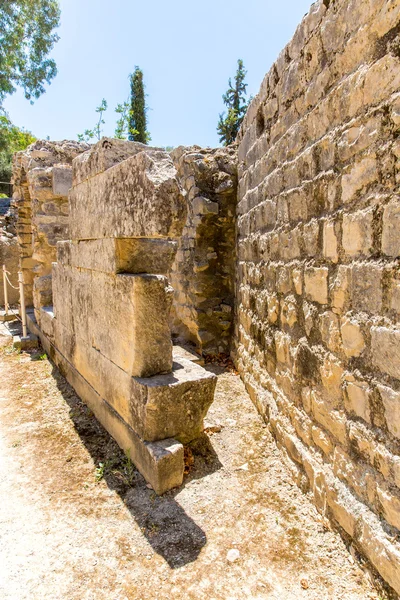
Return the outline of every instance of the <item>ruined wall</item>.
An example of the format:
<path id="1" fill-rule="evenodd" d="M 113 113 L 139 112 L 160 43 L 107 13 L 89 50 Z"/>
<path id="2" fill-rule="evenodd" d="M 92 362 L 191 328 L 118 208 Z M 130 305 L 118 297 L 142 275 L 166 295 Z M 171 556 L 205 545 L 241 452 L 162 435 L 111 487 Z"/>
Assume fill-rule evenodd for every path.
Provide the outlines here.
<path id="1" fill-rule="evenodd" d="M 50 282 L 53 305 L 44 305 L 34 293 L 34 315 L 29 316 L 29 330 L 39 335 L 46 350 L 76 391 L 129 456 L 158 494 L 182 483 L 184 468 L 183 444 L 200 435 L 203 429 L 203 419 L 213 399 L 217 377 L 186 358 L 174 355 L 169 322 L 172 294 L 167 275 L 172 265 L 186 218 L 186 203 L 172 159 L 166 152 L 138 144 L 105 138 L 73 160 L 73 179 L 69 197 L 69 240 L 57 242 L 57 262 L 53 262 Z M 33 227 L 38 216 L 32 215 Z"/>
<path id="2" fill-rule="evenodd" d="M 389 584 L 400 593 L 400 278 L 399 269 L 400 243 L 400 3 L 396 0 L 322 0 L 314 5 L 264 80 L 247 113 L 239 137 L 239 170 L 236 355 L 237 366 L 258 409 L 267 418 L 280 446 L 289 457 L 298 482 L 313 493 L 317 507 L 334 519 Z"/>
<path id="3" fill-rule="evenodd" d="M 25 295 L 27 306 L 33 305 L 33 293 L 37 295 L 37 305 L 51 305 L 51 263 L 56 260 L 56 241 L 68 239 L 68 191 L 72 184 L 72 159 L 88 149 L 88 144 L 73 141 L 51 142 L 44 140 L 37 140 L 25 150 L 15 154 L 13 160 L 13 206 L 17 213 L 17 236 L 20 247 L 20 264 L 25 283 Z"/>
<path id="4" fill-rule="evenodd" d="M 215 149 L 187 148 L 179 147 L 171 153 L 183 188 L 186 192 L 186 198 L 188 215 L 179 243 L 178 251 L 169 277 L 174 290 L 174 299 L 171 318 L 172 331 L 179 340 L 192 343 L 200 354 L 213 355 L 220 353 L 229 354 L 232 331 L 234 294 L 235 237 L 235 213 L 237 189 L 237 152 L 235 147 Z"/>

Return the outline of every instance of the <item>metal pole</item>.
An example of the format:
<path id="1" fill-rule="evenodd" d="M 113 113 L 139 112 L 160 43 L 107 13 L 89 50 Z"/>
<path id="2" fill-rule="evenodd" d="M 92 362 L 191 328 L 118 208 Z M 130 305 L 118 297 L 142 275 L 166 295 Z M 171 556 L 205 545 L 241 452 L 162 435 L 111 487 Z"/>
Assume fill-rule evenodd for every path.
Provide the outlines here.
<path id="1" fill-rule="evenodd" d="M 24 288 L 24 284 L 23 273 L 24 272 L 20 271 L 18 273 L 18 277 L 20 292 L 21 317 L 22 321 L 23 337 L 26 338 L 27 336 L 27 329 L 26 314 L 25 305 Z"/>
<path id="2" fill-rule="evenodd" d="M 4 264 L 3 266 L 3 280 L 4 294 L 5 314 L 7 317 L 9 308 L 8 299 L 7 285 L 6 274 L 6 268 Z"/>

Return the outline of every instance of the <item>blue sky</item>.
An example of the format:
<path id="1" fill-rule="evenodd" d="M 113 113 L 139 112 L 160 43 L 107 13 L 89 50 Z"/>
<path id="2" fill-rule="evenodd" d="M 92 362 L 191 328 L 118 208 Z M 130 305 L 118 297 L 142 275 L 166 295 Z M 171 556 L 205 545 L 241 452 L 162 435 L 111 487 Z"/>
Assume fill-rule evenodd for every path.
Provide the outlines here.
<path id="1" fill-rule="evenodd" d="M 140 0 L 61 0 L 61 25 L 58 31 L 61 38 L 51 54 L 57 61 L 58 75 L 42 97 L 31 106 L 20 91 L 6 99 L 5 107 L 14 123 L 31 130 L 38 138 L 48 136 L 52 139 L 76 139 L 77 134 L 94 125 L 96 119 L 95 108 L 104 96 L 109 105 L 104 133 L 112 136 L 115 126 L 115 106 L 129 96 L 129 74 L 137 64 L 142 68 L 146 85 L 149 125 L 153 145 L 190 145 L 219 146 L 216 130 L 218 115 L 224 109 L 221 96 L 226 90 L 229 76 L 234 77 L 238 58 L 242 58 L 246 67 L 249 94 L 256 94 L 263 78 L 280 51 L 291 38 L 298 23 L 311 6 L 311 0 L 203 0 L 199 3 L 188 0 Z"/>

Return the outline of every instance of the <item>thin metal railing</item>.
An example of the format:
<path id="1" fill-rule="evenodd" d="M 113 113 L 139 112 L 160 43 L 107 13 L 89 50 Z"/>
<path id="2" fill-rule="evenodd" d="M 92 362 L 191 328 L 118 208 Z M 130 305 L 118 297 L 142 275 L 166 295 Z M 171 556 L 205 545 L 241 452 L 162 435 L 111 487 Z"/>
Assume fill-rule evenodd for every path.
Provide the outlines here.
<path id="1" fill-rule="evenodd" d="M 20 316 L 14 312 L 14 316 L 21 321 L 22 325 L 22 332 L 23 338 L 27 338 L 27 327 L 26 308 L 25 304 L 24 281 L 23 272 L 21 271 L 18 272 L 18 286 L 14 286 L 7 275 L 11 275 L 7 270 L 5 265 L 3 263 L 3 281 L 4 295 L 5 315 L 8 316 L 10 308 L 9 309 L 7 284 L 11 286 L 14 290 L 19 290 L 20 302 Z"/>

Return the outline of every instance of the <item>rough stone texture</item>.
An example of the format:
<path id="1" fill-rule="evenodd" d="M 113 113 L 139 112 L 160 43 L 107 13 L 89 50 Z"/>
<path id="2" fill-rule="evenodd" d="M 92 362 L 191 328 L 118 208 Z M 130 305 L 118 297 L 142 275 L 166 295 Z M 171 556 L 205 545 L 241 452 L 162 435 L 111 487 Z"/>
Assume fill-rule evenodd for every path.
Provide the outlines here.
<path id="1" fill-rule="evenodd" d="M 72 240 L 111 238 L 163 238 L 180 236 L 186 214 L 186 205 L 173 163 L 169 155 L 163 151 L 150 148 L 145 151 L 138 152 L 107 170 L 80 182 L 73 187 L 70 194 L 70 235 Z M 87 154 L 95 154 L 100 148 L 96 144 Z M 76 163 L 80 167 L 83 157 Z M 101 146 L 101 152 L 106 151 Z"/>
<path id="2" fill-rule="evenodd" d="M 209 355 L 221 353 L 229 353 L 231 344 L 234 298 L 235 224 L 235 211 L 237 188 L 237 152 L 235 147 L 223 148 L 215 150 L 205 149 L 196 146 L 189 148 L 179 147 L 171 153 L 182 186 L 186 193 L 187 219 L 179 242 L 179 246 L 170 276 L 171 283 L 174 289 L 174 299 L 171 320 L 172 331 L 179 340 L 193 344 L 200 354 Z"/>
<path id="3" fill-rule="evenodd" d="M 25 150 L 15 154 L 13 161 L 13 176 L 14 192 L 12 205 L 17 217 L 16 229 L 20 251 L 20 266 L 24 276 L 25 288 L 25 297 L 27 306 L 33 306 L 33 286 L 35 277 L 47 276 L 51 274 L 51 264 L 56 258 L 56 245 L 59 240 L 68 239 L 68 192 L 72 182 L 72 160 L 89 148 L 88 144 L 81 144 L 74 141 L 51 142 L 39 139 Z"/>
<path id="4" fill-rule="evenodd" d="M 398 476 L 400 423 L 400 360 L 399 215 L 400 155 L 399 136 L 400 74 L 400 2 L 338 0 L 316 2 L 264 79 L 259 94 L 252 100 L 239 135 L 238 231 L 237 306 L 235 361 L 255 404 L 270 424 L 279 444 L 292 460 L 298 482 L 313 493 L 317 507 L 336 521 L 392 587 L 400 593 L 399 532 L 400 480 Z"/>

